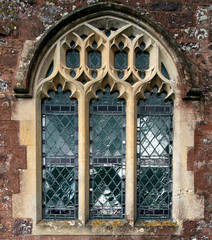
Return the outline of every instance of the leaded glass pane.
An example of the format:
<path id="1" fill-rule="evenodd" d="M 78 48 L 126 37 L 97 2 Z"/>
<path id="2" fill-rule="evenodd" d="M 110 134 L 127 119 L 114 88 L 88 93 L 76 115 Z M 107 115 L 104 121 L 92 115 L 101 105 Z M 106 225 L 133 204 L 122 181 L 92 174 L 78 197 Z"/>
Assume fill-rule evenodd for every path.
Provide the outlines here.
<path id="1" fill-rule="evenodd" d="M 71 49 L 72 50 L 68 50 L 66 54 L 66 61 L 67 67 L 72 68 L 74 69 L 79 67 L 80 63 L 79 52 L 77 50 Z"/>
<path id="2" fill-rule="evenodd" d="M 140 45 L 140 49 L 136 54 L 136 67 L 139 71 L 140 73 L 140 77 L 143 78 L 145 77 L 145 69 L 146 71 L 149 67 L 149 52 L 145 51 L 144 52 L 145 47 L 145 43 L 142 42 Z"/>
<path id="3" fill-rule="evenodd" d="M 70 73 L 71 77 L 73 77 L 73 79 L 76 75 L 75 71 L 73 70 L 79 67 L 80 65 L 80 55 L 79 51 L 75 49 L 75 43 L 73 40 L 70 45 L 71 47 L 71 49 L 67 50 L 66 55 L 66 66 L 72 69 Z"/>
<path id="4" fill-rule="evenodd" d="M 54 66 L 53 61 L 52 61 L 48 69 L 46 75 L 46 79 L 48 77 L 52 74 Z"/>
<path id="5" fill-rule="evenodd" d="M 42 102 L 42 136 L 43 158 L 43 219 L 77 219 L 78 193 L 78 178 L 77 180 L 78 172 L 77 167 L 78 163 L 77 158 L 77 153 L 78 149 L 77 144 L 77 100 L 70 100 L 70 92 L 64 93 L 62 91 L 62 87 L 59 85 L 57 93 L 53 92 L 53 91 L 49 93 L 51 99 L 44 99 Z"/>
<path id="6" fill-rule="evenodd" d="M 123 78 L 124 74 L 123 70 L 126 69 L 127 69 L 128 65 L 128 55 L 126 51 L 124 50 L 124 46 L 123 42 L 120 42 L 119 46 L 120 50 L 115 53 L 114 58 L 114 66 L 115 68 L 120 70 L 118 76 L 120 77 L 118 78 Z"/>
<path id="7" fill-rule="evenodd" d="M 138 193 L 137 199 L 138 219 L 169 219 L 171 215 L 171 194 L 172 192 L 171 187 L 172 151 L 172 101 L 168 100 L 164 100 L 166 94 L 157 94 L 157 89 L 155 88 L 153 94 L 146 93 L 147 100 L 143 101 L 140 101 L 138 107 L 137 134 L 137 153 L 138 159 L 137 163 L 138 179 L 137 187 Z"/>
<path id="8" fill-rule="evenodd" d="M 164 76 L 168 79 L 170 79 L 169 74 L 164 64 L 162 62 L 161 64 L 161 71 Z"/>
<path id="9" fill-rule="evenodd" d="M 101 52 L 97 50 L 97 44 L 94 40 L 92 47 L 93 47 L 93 50 L 88 53 L 88 67 L 92 69 L 93 69 L 92 76 L 94 78 L 98 77 L 97 76 L 97 72 L 96 69 L 97 69 L 101 68 L 102 64 L 102 59 Z"/>
<path id="10" fill-rule="evenodd" d="M 110 93 L 110 88 L 106 86 L 106 93 L 98 92 L 98 100 L 92 100 L 90 107 L 90 182 L 90 219 L 96 219 L 105 218 L 112 219 L 117 219 L 124 218 L 125 214 L 125 139 L 125 108 L 124 101 L 118 99 L 118 93 Z"/>

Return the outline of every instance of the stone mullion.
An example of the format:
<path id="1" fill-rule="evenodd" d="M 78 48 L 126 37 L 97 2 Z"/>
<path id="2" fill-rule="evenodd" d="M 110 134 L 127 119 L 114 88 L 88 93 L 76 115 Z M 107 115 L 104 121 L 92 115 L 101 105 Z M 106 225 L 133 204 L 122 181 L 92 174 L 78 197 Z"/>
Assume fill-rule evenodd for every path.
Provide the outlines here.
<path id="1" fill-rule="evenodd" d="M 87 67 L 86 62 L 86 58 L 85 60 L 86 56 L 86 50 L 85 43 L 86 42 L 82 41 L 82 44 L 80 52 L 80 62 L 81 60 L 80 65 L 82 67 L 83 71 L 81 71 L 85 73 L 86 71 L 86 65 Z"/>
<path id="2" fill-rule="evenodd" d="M 130 95 L 127 100 L 126 103 L 126 218 L 130 223 L 132 225 L 134 224 L 136 217 L 136 189 L 137 181 L 136 166 L 137 168 L 136 159 L 136 125 L 137 113 L 136 102 L 133 95 Z"/>
<path id="3" fill-rule="evenodd" d="M 79 183 L 79 207 L 78 218 L 84 226 L 86 222 L 89 218 L 89 101 L 83 93 L 83 97 L 82 94 L 79 99 L 78 117 L 79 125 L 79 171 L 78 175 Z"/>
<path id="4" fill-rule="evenodd" d="M 78 217 L 82 224 L 85 225 L 89 218 L 89 102 L 86 98 L 86 94 L 83 90 L 81 93 L 80 91 L 78 113 L 79 142 L 79 171 L 78 176 L 79 182 L 78 187 L 79 185 L 79 200 L 78 198 L 79 204 Z M 84 42 L 82 42 L 81 57 L 82 65 L 85 72 L 86 66 L 86 50 Z"/>

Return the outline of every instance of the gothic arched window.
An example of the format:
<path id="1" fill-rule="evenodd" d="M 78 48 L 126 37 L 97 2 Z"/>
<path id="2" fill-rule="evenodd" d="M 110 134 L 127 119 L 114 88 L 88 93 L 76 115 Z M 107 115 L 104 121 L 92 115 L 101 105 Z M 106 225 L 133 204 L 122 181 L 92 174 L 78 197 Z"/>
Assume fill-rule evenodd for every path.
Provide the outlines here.
<path id="1" fill-rule="evenodd" d="M 49 50 L 43 60 L 37 78 L 36 95 L 42 98 L 43 160 L 43 219 L 79 219 L 85 222 L 88 218 L 93 219 L 121 219 L 128 216 L 132 205 L 137 211 L 137 217 L 131 215 L 130 219 L 171 219 L 172 191 L 171 181 L 172 177 L 172 100 L 174 93 L 174 83 L 170 80 L 172 77 L 171 66 L 168 55 L 163 46 L 144 29 L 124 20 L 108 16 L 89 21 L 78 25 L 65 33 Z"/>

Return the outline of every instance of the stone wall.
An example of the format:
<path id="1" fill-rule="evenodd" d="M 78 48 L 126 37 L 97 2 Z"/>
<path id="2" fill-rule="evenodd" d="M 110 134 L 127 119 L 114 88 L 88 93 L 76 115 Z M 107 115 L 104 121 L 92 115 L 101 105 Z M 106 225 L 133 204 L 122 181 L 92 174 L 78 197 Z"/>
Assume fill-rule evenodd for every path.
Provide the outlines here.
<path id="1" fill-rule="evenodd" d="M 64 16 L 82 7 L 98 3 L 104 1 L 90 0 L 85 1 L 77 0 L 0 0 L 0 7 L 0 124 L 0 239 L 12 239 L 16 240 L 27 239 L 35 240 L 54 239 L 74 239 L 85 240 L 92 239 L 141 240 L 149 239 L 160 240 L 173 239 L 210 240 L 212 233 L 212 130 L 212 81 L 211 77 L 212 67 L 212 32 L 211 27 L 212 5 L 211 0 L 186 0 L 170 1 L 142 0 L 137 1 L 131 0 L 121 0 L 116 4 L 123 4 L 131 7 L 144 14 L 155 21 L 158 25 L 166 29 L 167 33 L 176 43 L 176 47 L 180 49 L 187 60 L 193 77 L 193 86 L 200 87 L 202 94 L 200 100 L 196 102 L 189 100 L 186 103 L 188 110 L 192 104 L 196 106 L 201 105 L 203 108 L 201 120 L 191 131 L 194 136 L 194 146 L 189 149 L 188 153 L 187 170 L 194 172 L 194 191 L 200 198 L 204 198 L 204 218 L 192 220 L 184 221 L 183 225 L 183 229 L 180 235 L 173 235 L 169 234 L 169 228 L 163 229 L 164 235 L 157 234 L 156 228 L 163 228 L 163 226 L 150 226 L 153 236 L 147 236 L 60 236 L 32 236 L 32 219 L 13 218 L 12 205 L 12 196 L 20 192 L 20 185 L 22 184 L 20 176 L 22 171 L 27 168 L 27 154 L 26 147 L 21 145 L 20 140 L 20 124 L 18 120 L 13 120 L 12 116 L 16 111 L 16 107 L 19 101 L 14 94 L 13 88 L 16 84 L 16 76 L 24 44 L 28 40 L 37 40 L 41 38 L 51 26 L 55 24 Z"/>

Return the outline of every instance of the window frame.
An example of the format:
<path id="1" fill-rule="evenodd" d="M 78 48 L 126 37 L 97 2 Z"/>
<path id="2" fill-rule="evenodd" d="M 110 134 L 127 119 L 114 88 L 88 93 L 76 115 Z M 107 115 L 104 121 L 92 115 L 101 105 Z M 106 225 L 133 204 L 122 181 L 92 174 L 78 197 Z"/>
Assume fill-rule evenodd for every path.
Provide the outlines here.
<path id="1" fill-rule="evenodd" d="M 84 39 L 81 40 L 77 34 L 84 25 L 82 24 L 66 32 L 49 50 L 40 64 L 45 66 L 40 68 L 37 74 L 37 85 L 34 93 L 41 98 L 48 97 L 48 91 L 52 90 L 56 91 L 58 83 L 62 85 L 64 91 L 68 90 L 72 93 L 71 97 L 78 99 L 78 139 L 79 153 L 78 157 L 79 161 L 79 192 L 79 207 L 78 218 L 84 226 L 89 219 L 89 166 L 90 162 L 89 129 L 89 109 L 90 101 L 96 97 L 96 91 L 104 89 L 105 85 L 109 85 L 111 89 L 119 92 L 119 97 L 124 99 L 126 103 L 126 194 L 126 200 L 125 204 L 126 210 L 126 220 L 133 225 L 137 218 L 137 136 L 137 102 L 141 99 L 145 99 L 144 92 L 149 91 L 151 92 L 154 86 L 158 86 L 159 92 L 164 90 L 167 94 L 166 97 L 174 98 L 175 86 L 174 81 L 167 79 L 162 75 L 161 68 L 162 63 L 168 66 L 167 72 L 172 67 L 171 78 L 176 72 L 173 62 L 169 63 L 170 57 L 165 57 L 163 52 L 165 49 L 163 45 L 144 29 L 140 28 L 143 34 L 139 35 L 131 42 L 123 37 L 119 30 L 113 32 L 118 34 L 113 37 L 113 42 L 111 42 L 110 37 L 105 37 L 99 32 L 90 28 L 94 35 L 89 35 Z M 67 39 L 76 43 L 76 48 L 85 51 L 79 54 L 82 57 L 79 68 L 74 70 L 76 73 L 75 78 L 66 80 L 68 71 L 73 71 L 66 67 L 65 57 L 67 49 Z M 146 72 L 146 78 L 140 77 L 134 66 L 136 65 L 137 52 L 142 50 L 149 51 L 149 69 L 153 68 L 152 73 Z M 91 72 L 87 69 L 89 53 L 101 50 L 102 58 L 102 65 L 106 64 L 106 70 L 94 69 L 97 73 L 97 77 L 94 78 Z M 115 68 L 114 57 L 123 51 L 128 54 L 128 67 L 120 70 Z M 126 29 L 136 28 L 137 26 L 128 22 L 115 17 L 107 17 L 116 20 L 117 24 L 120 21 L 122 32 Z M 130 67 L 131 73 L 138 82 L 135 81 L 133 85 L 125 80 L 131 76 L 127 73 Z M 46 77 L 49 67 L 54 60 L 54 68 L 51 75 Z M 92 20 L 85 25 L 88 29 L 89 24 L 98 25 L 98 19 Z M 86 82 L 77 81 L 83 71 Z M 140 44 L 145 41 L 146 48 L 139 47 L 135 44 Z M 93 41 L 97 41 L 97 47 L 92 49 Z M 124 75 L 119 78 L 119 71 L 123 71 Z M 116 48 L 122 43 L 121 52 Z M 111 69 L 111 61 L 114 65 L 113 72 Z M 58 70 L 62 76 L 58 75 Z M 108 73 L 108 77 L 103 76 Z M 86 80 L 90 77 L 90 81 Z"/>
<path id="2" fill-rule="evenodd" d="M 198 198 L 194 193 L 193 174 L 192 172 L 187 171 L 187 152 L 188 148 L 193 146 L 193 134 L 186 136 L 182 142 L 181 136 L 189 132 L 191 124 L 194 127 L 198 120 L 194 115 L 194 110 L 190 105 L 189 109 L 184 109 L 185 104 L 182 100 L 188 89 L 191 79 L 189 68 L 184 62 L 183 58 L 177 51 L 172 42 L 167 42 L 167 39 L 161 39 L 161 35 L 166 36 L 165 32 L 160 31 L 150 20 L 131 11 L 133 15 L 129 16 L 129 9 L 111 4 L 107 5 L 101 12 L 98 7 L 103 4 L 99 4 L 89 8 L 89 12 L 85 10 L 84 15 L 81 11 L 68 16 L 55 27 L 49 30 L 50 34 L 46 34 L 40 41 L 40 46 L 34 45 L 34 42 L 26 42 L 21 59 L 17 77 L 17 84 L 15 88 L 16 97 L 26 97 L 17 103 L 17 111 L 13 114 L 12 119 L 20 121 L 20 144 L 27 146 L 27 170 L 23 170 L 21 174 L 22 183 L 20 194 L 13 194 L 13 217 L 20 218 L 24 217 L 33 219 L 33 235 L 51 235 L 55 234 L 80 235 L 97 234 L 110 235 L 113 231 L 100 231 L 94 227 L 97 222 L 91 223 L 91 229 L 83 227 L 86 223 L 88 218 L 87 211 L 88 195 L 86 195 L 85 190 L 88 186 L 86 181 L 89 167 L 86 157 L 89 152 L 89 146 L 85 143 L 81 137 L 81 145 L 78 150 L 81 150 L 81 162 L 79 163 L 82 175 L 81 182 L 81 206 L 84 208 L 79 210 L 82 216 L 81 220 L 68 223 L 52 223 L 42 221 L 41 178 L 42 161 L 41 152 L 41 99 L 45 96 L 41 94 L 37 94 L 37 74 L 41 69 L 46 52 L 50 49 L 50 59 L 52 42 L 57 41 L 62 34 L 79 23 L 78 16 L 83 22 L 93 18 L 110 14 L 133 22 L 146 29 L 149 33 L 153 37 L 164 46 L 169 56 L 174 67 L 174 79 L 176 80 L 174 116 L 173 122 L 174 128 L 173 180 L 176 184 L 173 190 L 173 219 L 177 224 L 168 224 L 167 227 L 173 227 L 172 232 L 179 235 L 182 228 L 182 221 L 185 219 L 195 219 L 203 217 L 203 200 Z M 136 181 L 136 175 L 135 168 L 130 167 L 136 165 L 136 152 L 131 149 L 128 144 L 126 151 L 130 169 L 127 174 L 128 188 L 126 188 L 129 194 L 129 200 L 126 204 L 128 211 L 127 219 L 130 226 L 134 226 L 134 223 L 136 214 L 134 206 L 136 202 L 134 198 L 136 189 L 131 186 L 131 183 Z M 136 150 L 136 140 L 134 131 L 136 126 L 135 117 L 137 114 L 136 104 L 140 96 L 136 95 L 135 99 L 125 93 L 127 116 L 126 121 L 133 124 L 128 124 L 127 137 Z M 79 110 L 81 117 L 81 127 L 79 130 L 79 136 L 88 135 L 88 109 L 90 98 L 95 97 L 91 94 L 86 98 L 75 93 L 74 97 L 78 98 Z M 147 230 L 142 230 L 144 225 L 140 225 L 138 232 L 135 228 L 126 233 L 117 229 L 116 234 L 131 235 L 149 234 Z M 27 69 L 23 68 L 26 56 L 32 59 L 39 59 L 36 61 L 32 60 Z M 169 67 L 170 62 L 165 57 L 161 60 Z M 184 194 L 185 189 L 191 189 L 188 195 Z M 47 85 L 46 91 L 55 87 Z M 190 211 L 183 211 L 190 205 Z M 184 176 L 188 177 L 188 182 L 184 181 Z M 189 115 L 188 110 L 191 115 L 186 119 L 184 115 Z M 196 212 L 192 211 L 195 207 L 199 210 Z M 82 226 L 82 228 L 77 230 L 77 226 Z M 86 18 L 80 18 L 86 14 Z M 27 79 L 25 84 L 24 76 Z M 191 203 L 197 206 L 192 207 Z M 111 7 L 115 8 L 111 12 Z M 50 44 L 47 39 L 51 39 Z M 52 224 L 56 228 L 51 228 Z M 144 20 L 138 22 L 138 19 Z M 27 116 L 24 111 L 28 112 Z"/>

